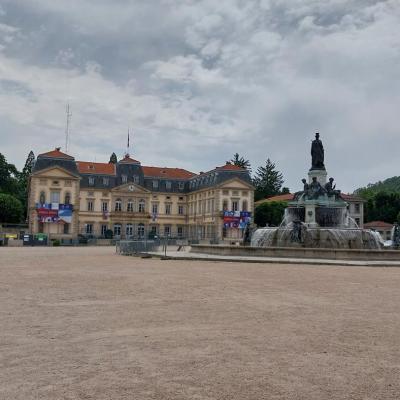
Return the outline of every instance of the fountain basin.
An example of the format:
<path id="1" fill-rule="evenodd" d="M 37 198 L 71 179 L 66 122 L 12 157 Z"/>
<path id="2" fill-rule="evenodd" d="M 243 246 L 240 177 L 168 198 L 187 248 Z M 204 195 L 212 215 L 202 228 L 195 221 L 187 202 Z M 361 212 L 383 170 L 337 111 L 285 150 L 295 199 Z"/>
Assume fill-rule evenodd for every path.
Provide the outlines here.
<path id="1" fill-rule="evenodd" d="M 383 243 L 379 233 L 370 230 L 349 228 L 338 228 L 304 227 L 301 236 L 301 242 L 293 241 L 292 236 L 292 224 L 281 227 L 272 227 L 260 228 L 255 231 L 250 242 L 252 247 L 282 247 L 297 248 L 302 247 L 306 248 L 331 249 L 370 249 L 379 250 L 383 247 Z"/>
<path id="2" fill-rule="evenodd" d="M 259 257 L 282 258 L 287 258 L 300 259 L 310 259 L 333 260 L 371 261 L 400 261 L 400 252 L 395 250 L 377 250 L 355 249 L 320 248 L 286 247 L 250 247 L 238 246 L 216 245 L 192 245 L 190 252 L 193 253 L 224 256 L 245 257 Z"/>

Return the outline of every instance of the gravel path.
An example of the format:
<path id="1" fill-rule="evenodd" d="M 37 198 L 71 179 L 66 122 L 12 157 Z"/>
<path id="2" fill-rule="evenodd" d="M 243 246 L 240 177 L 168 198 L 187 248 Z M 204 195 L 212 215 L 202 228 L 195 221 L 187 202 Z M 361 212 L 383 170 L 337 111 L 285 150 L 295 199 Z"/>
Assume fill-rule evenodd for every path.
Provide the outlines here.
<path id="1" fill-rule="evenodd" d="M 91 247 L 87 248 L 0 248 L 0 399 L 14 400 L 105 399 L 224 399 L 228 400 L 291 399 L 302 400 L 349 399 L 400 399 L 400 269 L 359 267 L 232 263 L 203 261 L 143 259 L 116 255 L 113 248 Z"/>

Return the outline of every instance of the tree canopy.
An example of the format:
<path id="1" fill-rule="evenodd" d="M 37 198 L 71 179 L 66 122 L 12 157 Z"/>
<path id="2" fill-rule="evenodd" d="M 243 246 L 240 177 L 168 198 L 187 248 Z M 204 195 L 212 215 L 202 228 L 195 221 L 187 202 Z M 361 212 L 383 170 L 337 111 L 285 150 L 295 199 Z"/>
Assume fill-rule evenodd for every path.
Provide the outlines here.
<path id="1" fill-rule="evenodd" d="M 254 218 L 254 222 L 260 227 L 265 227 L 266 225 L 271 226 L 279 226 L 283 219 L 284 215 L 284 211 L 287 206 L 287 202 L 265 202 L 255 207 Z"/>
<path id="2" fill-rule="evenodd" d="M 284 181 L 282 173 L 276 169 L 276 165 L 268 158 L 264 166 L 260 166 L 257 170 L 255 176 L 253 180 L 253 184 L 255 187 L 255 200 L 257 200 L 276 195 L 281 193 L 282 185 Z"/>
<path id="3" fill-rule="evenodd" d="M 20 223 L 23 215 L 23 207 L 21 202 L 16 198 L 10 194 L 0 193 L 0 224 L 5 222 L 10 223 Z"/>
<path id="4" fill-rule="evenodd" d="M 245 168 L 250 171 L 251 171 L 251 166 L 250 161 L 245 159 L 245 158 L 240 156 L 239 153 L 235 153 L 232 159 L 226 162 L 244 168 Z"/>

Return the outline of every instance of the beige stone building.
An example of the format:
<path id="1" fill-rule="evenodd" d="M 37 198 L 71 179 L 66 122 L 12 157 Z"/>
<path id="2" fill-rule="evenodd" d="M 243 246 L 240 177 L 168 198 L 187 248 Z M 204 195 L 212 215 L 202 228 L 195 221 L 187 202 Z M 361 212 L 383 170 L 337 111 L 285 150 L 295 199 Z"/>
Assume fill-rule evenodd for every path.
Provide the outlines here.
<path id="1" fill-rule="evenodd" d="M 217 240 L 226 239 L 241 239 L 245 225 L 251 220 L 254 205 L 254 191 L 248 171 L 235 165 L 227 164 L 205 173 L 196 174 L 180 168 L 152 167 L 144 166 L 127 155 L 117 163 L 97 163 L 77 160 L 57 149 L 38 156 L 30 179 L 29 192 L 29 229 L 32 234 L 43 233 L 53 238 L 66 239 L 75 239 L 80 235 L 97 238 L 112 236 L 116 238 L 130 238 L 162 236 Z"/>

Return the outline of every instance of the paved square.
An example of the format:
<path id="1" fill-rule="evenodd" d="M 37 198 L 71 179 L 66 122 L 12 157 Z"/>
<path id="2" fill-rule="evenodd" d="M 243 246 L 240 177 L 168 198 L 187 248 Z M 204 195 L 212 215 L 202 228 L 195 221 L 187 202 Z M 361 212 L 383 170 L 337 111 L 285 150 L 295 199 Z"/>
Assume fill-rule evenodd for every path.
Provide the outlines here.
<path id="1" fill-rule="evenodd" d="M 112 248 L 0 248 L 0 399 L 14 400 L 103 399 L 305 399 L 400 399 L 400 268 L 341 267 L 182 261 L 166 261 L 117 256 Z"/>

